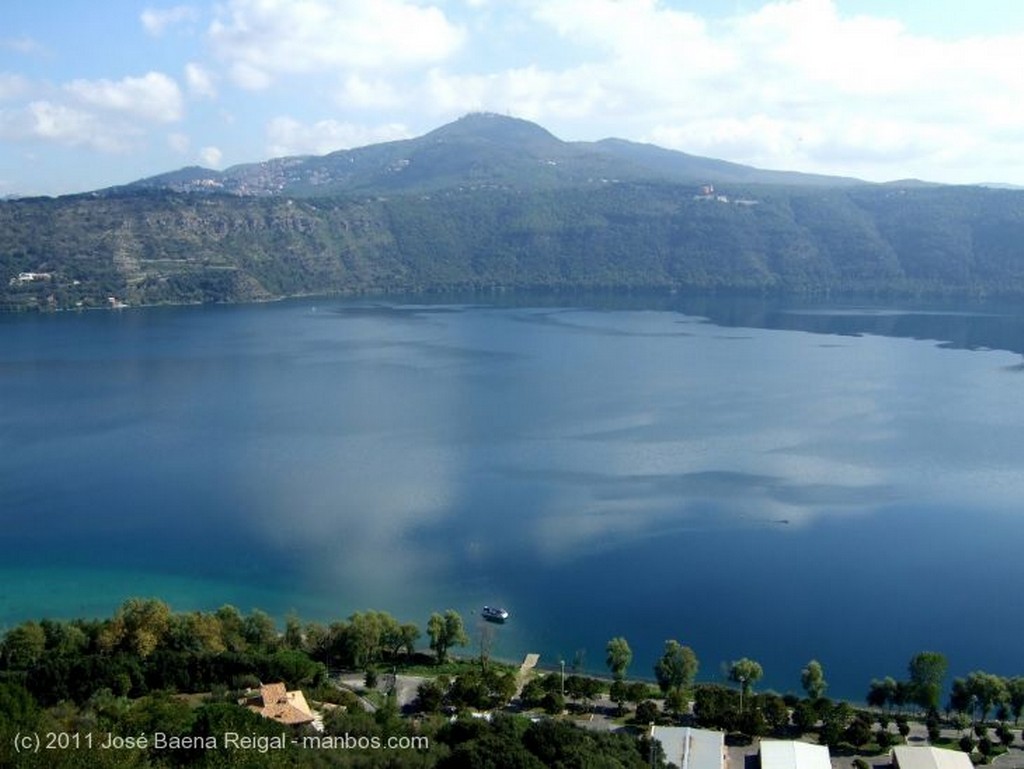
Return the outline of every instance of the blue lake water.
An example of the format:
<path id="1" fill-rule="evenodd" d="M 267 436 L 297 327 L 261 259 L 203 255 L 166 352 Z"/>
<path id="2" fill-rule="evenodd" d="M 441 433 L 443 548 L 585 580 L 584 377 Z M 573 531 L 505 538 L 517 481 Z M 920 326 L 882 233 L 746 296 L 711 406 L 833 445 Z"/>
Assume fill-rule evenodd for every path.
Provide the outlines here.
<path id="1" fill-rule="evenodd" d="M 1006 675 L 1024 673 L 1021 550 L 1024 539 L 1024 317 L 1016 307 L 793 303 L 717 298 L 615 301 L 584 297 L 551 301 L 308 300 L 270 305 L 0 317 L 0 628 L 26 617 L 109 615 L 127 595 L 159 595 L 179 610 L 233 605 L 327 621 L 372 607 L 424 625 L 430 611 L 456 607 L 476 630 L 475 614 L 484 603 L 506 605 L 514 615 L 496 639 L 496 655 L 513 658 L 534 650 L 551 666 L 583 650 L 586 668 L 603 672 L 604 645 L 612 636 L 625 635 L 635 652 L 631 673 L 648 676 L 666 638 L 675 638 L 698 652 L 702 680 L 718 680 L 727 661 L 749 655 L 766 669 L 762 687 L 798 691 L 800 668 L 812 657 L 823 662 L 833 695 L 861 699 L 871 677 L 904 676 L 907 659 L 925 648 L 946 653 L 954 676 L 979 668 Z"/>

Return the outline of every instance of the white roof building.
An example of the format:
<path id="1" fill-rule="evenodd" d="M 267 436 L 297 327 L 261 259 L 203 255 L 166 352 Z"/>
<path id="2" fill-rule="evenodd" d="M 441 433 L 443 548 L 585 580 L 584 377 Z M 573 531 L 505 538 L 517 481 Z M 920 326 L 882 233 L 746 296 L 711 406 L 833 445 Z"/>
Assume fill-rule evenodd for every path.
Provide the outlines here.
<path id="1" fill-rule="evenodd" d="M 897 769 L 972 769 L 973 765 L 968 754 L 961 751 L 936 748 L 925 746 L 912 746 L 903 745 L 893 748 L 893 766 Z"/>
<path id="2" fill-rule="evenodd" d="M 830 755 L 827 746 L 817 745 L 796 741 L 772 740 L 762 740 L 760 744 L 760 755 L 761 769 L 831 769 Z"/>
<path id="3" fill-rule="evenodd" d="M 726 758 L 724 739 L 724 733 L 708 730 L 685 727 L 652 726 L 651 737 L 659 741 L 665 753 L 666 760 L 683 769 L 724 769 Z"/>

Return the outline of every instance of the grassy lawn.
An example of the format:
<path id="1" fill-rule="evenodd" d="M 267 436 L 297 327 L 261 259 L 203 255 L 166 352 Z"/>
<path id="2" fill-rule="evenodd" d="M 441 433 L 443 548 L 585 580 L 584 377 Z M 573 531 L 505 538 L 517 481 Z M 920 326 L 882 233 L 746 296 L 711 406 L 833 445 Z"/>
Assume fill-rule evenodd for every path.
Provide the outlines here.
<path id="1" fill-rule="evenodd" d="M 436 677 L 442 675 L 454 677 L 467 672 L 480 670 L 480 664 L 478 660 L 450 660 L 442 665 L 417 663 L 419 664 L 400 664 L 396 666 L 398 674 L 429 677 Z M 504 672 L 517 672 L 519 667 L 509 664 L 490 661 L 488 665 L 488 669 Z"/>

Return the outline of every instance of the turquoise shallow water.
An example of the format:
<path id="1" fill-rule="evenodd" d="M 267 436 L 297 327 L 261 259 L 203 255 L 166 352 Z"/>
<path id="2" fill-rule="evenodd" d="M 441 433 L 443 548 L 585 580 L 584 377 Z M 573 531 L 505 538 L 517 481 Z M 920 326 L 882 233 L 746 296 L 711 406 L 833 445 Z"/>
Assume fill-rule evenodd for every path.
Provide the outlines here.
<path id="1" fill-rule="evenodd" d="M 652 302 L 584 299 L 571 302 L 432 303 L 318 300 L 249 307 L 191 308 L 0 318 L 0 553 L 0 623 L 32 616 L 103 615 L 129 595 L 160 595 L 180 610 L 235 605 L 328 620 L 373 607 L 424 624 L 431 610 L 455 607 L 470 617 L 484 603 L 507 605 L 514 619 L 501 629 L 495 652 L 507 658 L 538 650 L 550 664 L 583 650 L 588 668 L 601 670 L 607 638 L 624 634 L 635 649 L 634 673 L 648 673 L 666 637 L 696 649 L 705 679 L 716 679 L 726 661 L 748 655 L 763 662 L 768 687 L 795 689 L 807 659 L 821 659 L 835 694 L 860 698 L 872 677 L 903 674 L 908 657 L 926 647 L 944 651 L 958 676 L 977 668 L 1020 674 L 1021 612 L 1001 611 L 1001 592 L 1017 590 L 1024 521 L 1017 501 L 1022 497 L 1021 318 L 1013 308 L 798 304 L 705 298 Z"/>

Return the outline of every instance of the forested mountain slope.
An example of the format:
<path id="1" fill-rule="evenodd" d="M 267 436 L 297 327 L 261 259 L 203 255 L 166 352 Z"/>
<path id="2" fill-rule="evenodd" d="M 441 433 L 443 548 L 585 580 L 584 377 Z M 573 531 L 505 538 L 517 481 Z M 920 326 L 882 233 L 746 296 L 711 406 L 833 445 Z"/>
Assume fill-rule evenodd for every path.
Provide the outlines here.
<path id="1" fill-rule="evenodd" d="M 175 191 L 150 182 L 84 195 L 0 202 L 0 302 L 6 309 L 255 300 L 301 294 L 489 289 L 728 289 L 795 292 L 1024 293 L 1024 193 L 1010 190 L 918 185 L 716 183 L 713 192 L 704 184 L 657 178 L 628 163 L 630 178 L 595 176 L 589 148 L 584 161 L 571 160 L 578 148 L 555 139 L 538 127 L 513 120 L 513 137 L 483 135 L 469 123 L 445 133 L 449 158 L 417 181 L 385 191 L 376 175 L 361 189 L 313 195 L 242 194 L 219 191 Z M 550 175 L 535 179 L 536 158 L 557 148 L 564 150 Z"/>

